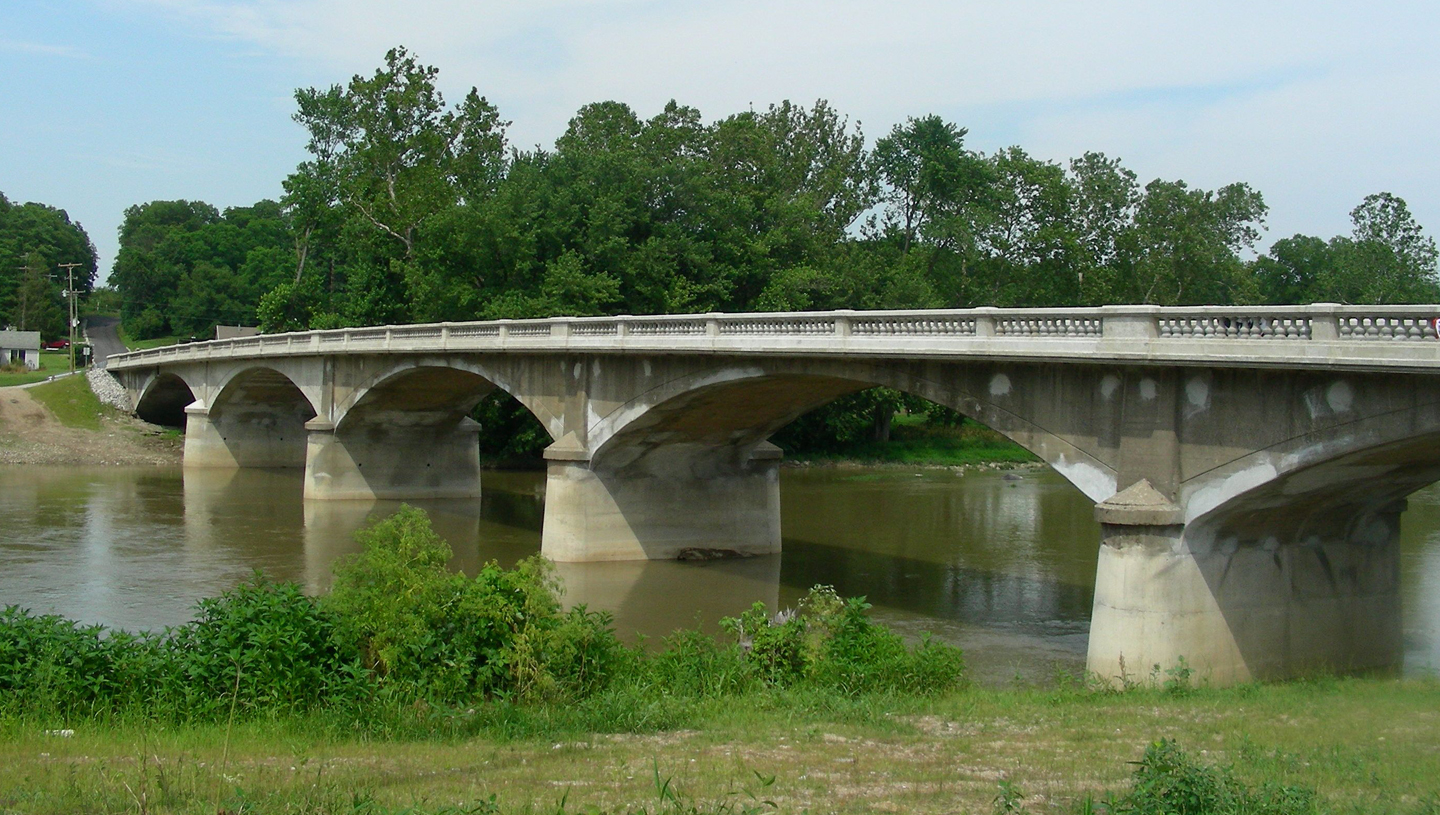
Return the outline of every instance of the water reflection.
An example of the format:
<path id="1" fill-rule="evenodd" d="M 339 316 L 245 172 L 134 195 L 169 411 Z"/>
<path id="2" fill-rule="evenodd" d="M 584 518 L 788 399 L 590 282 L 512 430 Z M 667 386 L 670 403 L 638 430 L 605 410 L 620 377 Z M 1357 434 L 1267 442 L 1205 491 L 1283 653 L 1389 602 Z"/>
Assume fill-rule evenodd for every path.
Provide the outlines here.
<path id="1" fill-rule="evenodd" d="M 783 555 L 707 563 L 633 562 L 558 566 L 566 588 L 565 602 L 612 612 L 620 633 L 658 638 L 681 626 L 713 626 L 758 601 L 773 607 L 792 606 L 814 584 L 831 584 L 845 595 L 867 595 L 879 619 L 910 634 L 926 629 L 965 648 L 970 665 L 982 679 L 1041 678 L 1055 668 L 1082 670 L 1099 540 L 1090 502 L 1050 471 L 1013 473 L 825 468 L 782 473 Z M 273 579 L 297 581 L 316 594 L 329 586 L 334 561 L 358 550 L 354 530 L 400 506 L 390 501 L 304 502 L 298 471 L 8 467 L 0 472 L 0 601 L 125 629 L 157 628 L 185 621 L 199 598 L 216 595 L 260 570 Z M 540 473 L 486 473 L 483 499 L 418 502 L 456 553 L 452 567 L 472 574 L 490 559 L 507 566 L 538 551 L 545 481 Z M 1440 670 L 1440 487 L 1414 495 L 1402 526 L 1402 559 L 1407 671 Z"/>
<path id="2" fill-rule="evenodd" d="M 629 561 L 589 564 L 557 564 L 557 573 L 564 583 L 566 606 L 583 604 L 592 609 L 609 611 L 615 615 L 617 631 L 623 636 L 642 635 L 659 638 L 681 627 L 699 627 L 714 631 L 721 616 L 733 616 L 759 601 L 774 609 L 779 605 L 781 556 L 769 556 L 695 563 L 672 561 Z"/>

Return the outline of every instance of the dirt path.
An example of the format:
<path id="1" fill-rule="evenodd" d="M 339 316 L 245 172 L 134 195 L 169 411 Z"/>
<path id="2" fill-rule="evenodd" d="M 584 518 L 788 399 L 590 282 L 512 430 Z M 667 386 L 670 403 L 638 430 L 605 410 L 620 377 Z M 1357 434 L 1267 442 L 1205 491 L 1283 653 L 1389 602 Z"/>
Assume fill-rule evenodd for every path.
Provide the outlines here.
<path id="1" fill-rule="evenodd" d="M 163 465 L 180 463 L 183 440 L 137 419 L 119 414 L 112 414 L 104 418 L 99 431 L 65 427 L 23 388 L 0 388 L 0 464 L 91 465 Z"/>

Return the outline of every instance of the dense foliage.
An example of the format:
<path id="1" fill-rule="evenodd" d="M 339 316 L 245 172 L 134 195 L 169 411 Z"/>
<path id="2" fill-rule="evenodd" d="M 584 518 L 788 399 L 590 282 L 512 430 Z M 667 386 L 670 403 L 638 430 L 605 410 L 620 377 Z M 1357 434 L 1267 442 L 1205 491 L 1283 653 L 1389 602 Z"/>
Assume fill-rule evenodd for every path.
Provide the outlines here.
<path id="1" fill-rule="evenodd" d="M 60 263 L 78 263 L 73 272 L 75 288 L 82 298 L 93 286 L 97 270 L 95 250 L 83 228 L 71 220 L 66 212 L 40 203 L 12 203 L 0 192 L 0 329 L 9 326 L 19 330 L 40 331 L 46 341 L 67 334 L 64 294 L 70 280 Z"/>
<path id="2" fill-rule="evenodd" d="M 1299 235 L 1248 261 L 1268 211 L 1260 193 L 1241 182 L 1206 191 L 1177 180 L 1141 181 L 1117 160 L 1092 152 L 1063 165 L 1034 158 L 1017 146 L 986 155 L 966 147 L 966 130 L 935 116 L 908 119 L 868 147 L 860 129 L 823 101 L 807 107 L 787 102 L 706 121 L 698 110 L 672 102 L 648 120 L 618 101 L 581 107 L 551 148 L 515 149 L 498 110 L 474 90 L 453 106 L 435 89 L 437 72 L 397 47 L 377 72 L 326 89 L 299 89 L 295 119 L 309 133 L 308 156 L 285 181 L 283 200 L 220 212 L 200 202 L 152 202 L 128 210 L 113 280 L 125 298 L 127 329 L 137 339 L 169 332 L 200 334 L 216 322 L 260 322 L 267 330 L 492 317 L 876 307 L 1075 305 L 1108 303 L 1401 302 L 1436 298 L 1436 249 L 1397 196 L 1371 195 L 1355 209 L 1353 234 L 1327 240 Z"/>
<path id="3" fill-rule="evenodd" d="M 138 339 L 169 335 L 208 337 L 216 324 L 254 324 L 260 297 L 296 274 L 290 218 L 277 203 L 264 200 L 250 207 L 229 208 L 222 213 L 207 203 L 183 201 L 156 201 L 128 208 L 120 230 L 120 248 L 109 281 L 121 294 L 121 313 L 127 335 Z"/>
<path id="4" fill-rule="evenodd" d="M 131 634 L 9 608 L 0 613 L 0 712 L 67 717 L 124 713 L 181 720 L 209 720 L 327 708 L 353 719 L 381 710 L 408 709 L 416 704 L 449 708 L 493 702 L 523 705 L 583 700 L 609 693 L 612 701 L 675 696 L 709 698 L 803 687 L 846 697 L 874 693 L 925 694 L 960 684 L 964 669 L 959 650 L 927 640 L 913 648 L 866 617 L 863 600 L 843 600 L 827 589 L 815 589 L 796 612 L 772 616 L 760 605 L 723 624 L 733 635 L 720 639 L 694 631 L 676 633 L 655 654 L 622 645 L 602 613 L 561 608 L 548 562 L 534 557 L 509 570 L 486 564 L 474 578 L 449 571 L 450 551 L 419 509 L 407 507 L 359 534 L 365 550 L 337 568 L 334 589 L 321 599 L 306 597 L 295 584 L 268 582 L 259 576 L 220 597 L 200 602 L 196 620 L 159 634 Z"/>

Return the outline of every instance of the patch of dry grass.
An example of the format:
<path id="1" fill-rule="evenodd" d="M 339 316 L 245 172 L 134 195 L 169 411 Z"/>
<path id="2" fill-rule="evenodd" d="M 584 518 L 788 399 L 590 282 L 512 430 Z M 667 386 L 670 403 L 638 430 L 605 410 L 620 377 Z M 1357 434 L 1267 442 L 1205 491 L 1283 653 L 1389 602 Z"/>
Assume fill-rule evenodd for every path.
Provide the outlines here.
<path id="1" fill-rule="evenodd" d="M 1181 695 L 1144 690 L 1125 694 L 973 689 L 930 701 L 875 705 L 862 714 L 833 715 L 799 706 L 734 704 L 712 715 L 696 729 L 637 734 L 577 734 L 511 741 L 493 737 L 391 741 L 339 738 L 305 720 L 244 724 L 230 736 L 227 757 L 223 727 L 79 727 L 71 739 L 43 735 L 46 723 L 12 723 L 0 742 L 0 809 L 19 812 L 138 811 L 142 790 L 147 812 L 215 812 L 216 800 L 267 802 L 261 811 L 350 812 L 367 800 L 388 807 L 439 808 L 497 798 L 502 811 L 554 811 L 563 799 L 568 811 L 621 811 L 656 804 L 656 773 L 688 799 L 718 807 L 727 802 L 773 801 L 782 812 L 988 812 L 1002 779 L 1018 786 L 1033 810 L 1069 809 L 1079 797 L 1123 788 L 1148 742 L 1171 737 L 1204 761 L 1234 764 L 1237 774 L 1253 784 L 1265 780 L 1313 787 L 1339 811 L 1414 811 L 1440 788 L 1440 682 L 1368 679 L 1196 691 Z"/>

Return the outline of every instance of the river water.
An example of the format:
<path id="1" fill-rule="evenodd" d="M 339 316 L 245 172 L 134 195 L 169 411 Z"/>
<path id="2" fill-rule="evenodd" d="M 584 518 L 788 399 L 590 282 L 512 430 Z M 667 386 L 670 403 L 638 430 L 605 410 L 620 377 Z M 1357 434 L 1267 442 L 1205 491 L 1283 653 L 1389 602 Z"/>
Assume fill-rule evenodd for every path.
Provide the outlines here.
<path id="1" fill-rule="evenodd" d="M 790 607 L 813 584 L 833 585 L 844 595 L 867 595 L 877 618 L 909 635 L 927 631 L 964 648 L 973 674 L 984 682 L 1045 681 L 1057 671 L 1083 671 L 1099 536 L 1090 501 L 1050 470 L 993 470 L 824 468 L 782 470 L 783 554 L 774 556 L 704 563 L 644 562 L 561 566 L 568 601 L 610 611 L 621 634 L 658 637 L 685 625 L 713 629 L 720 616 L 735 614 L 755 601 Z M 260 570 L 272 579 L 297 581 L 314 593 L 326 589 L 334 559 L 358 550 L 352 533 L 368 519 L 394 511 L 396 502 L 303 502 L 298 471 L 183 471 L 179 468 L 0 467 L 0 602 L 124 629 L 156 629 L 186 621 L 198 599 L 218 594 Z M 544 475 L 527 472 L 487 472 L 481 500 L 417 502 L 456 551 L 455 567 L 470 572 L 492 558 L 506 566 L 539 550 Z M 1413 495 L 1401 528 L 1406 674 L 1440 670 L 1440 492 L 1440 485 Z"/>

